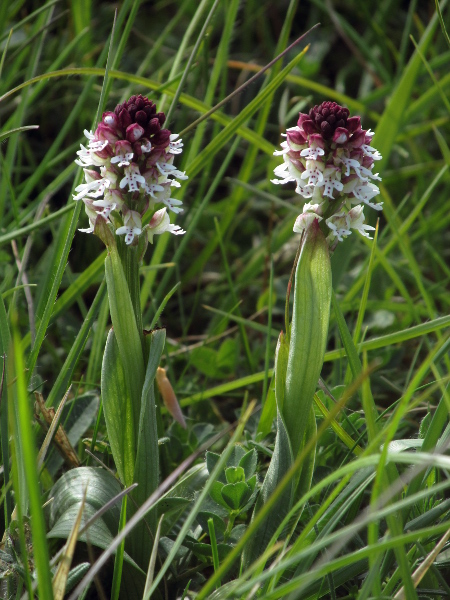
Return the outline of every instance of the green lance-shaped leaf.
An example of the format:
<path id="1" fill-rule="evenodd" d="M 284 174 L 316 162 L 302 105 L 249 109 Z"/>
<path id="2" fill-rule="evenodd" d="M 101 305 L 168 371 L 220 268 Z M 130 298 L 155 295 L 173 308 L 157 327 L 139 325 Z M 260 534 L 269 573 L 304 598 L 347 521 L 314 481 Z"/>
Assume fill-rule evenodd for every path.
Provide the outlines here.
<path id="1" fill-rule="evenodd" d="M 315 436 L 316 426 L 312 404 L 324 357 L 328 329 L 331 295 L 331 270 L 328 246 L 316 220 L 308 229 L 303 240 L 295 275 L 294 303 L 290 343 L 281 332 L 277 345 L 275 365 L 275 396 L 277 408 L 277 436 L 273 454 L 255 509 L 254 516 L 273 493 L 277 493 L 276 488 L 309 438 Z M 308 453 L 296 478 L 279 496 L 272 510 L 255 534 L 244 552 L 243 562 L 245 569 L 263 552 L 281 522 L 292 506 L 296 495 L 306 492 L 310 486 L 315 457 L 315 449 Z"/>
<path id="2" fill-rule="evenodd" d="M 281 331 L 277 344 L 274 377 L 275 375 L 275 392 L 276 404 L 279 411 L 283 411 L 285 392 L 287 368 L 289 356 L 289 343 L 285 335 Z"/>
<path id="3" fill-rule="evenodd" d="M 284 401 L 286 374 L 288 361 L 289 345 L 285 335 L 281 332 L 277 343 L 274 374 L 275 378 L 275 393 L 277 416 L 277 435 L 271 461 L 255 506 L 252 520 L 268 499 L 275 491 L 279 483 L 293 464 L 293 456 L 287 428 L 283 418 L 282 409 Z M 250 540 L 243 554 L 243 562 L 245 569 L 262 554 L 277 528 L 292 506 L 293 500 L 293 486 L 291 482 L 280 495 L 273 509 L 265 519 L 263 523 Z"/>
<path id="4" fill-rule="evenodd" d="M 311 483 L 314 470 L 316 450 L 315 445 L 314 446 L 305 457 L 302 463 L 300 472 L 294 482 L 295 493 L 294 498 L 294 502 L 295 502 L 308 492 L 311 486 Z M 307 425 L 304 437 L 304 443 L 316 436 L 317 432 L 316 418 L 313 405 L 309 410 L 309 416 L 307 421 Z"/>
<path id="5" fill-rule="evenodd" d="M 277 344 L 275 356 L 275 366 L 273 378 L 270 386 L 274 393 L 269 392 L 265 401 L 258 426 L 258 433 L 262 433 L 265 437 L 271 430 L 272 424 L 277 412 L 277 406 L 281 411 L 284 401 L 284 397 L 287 367 L 289 351 L 289 344 L 284 333 L 280 332 Z"/>
<path id="6" fill-rule="evenodd" d="M 141 397 L 145 374 L 143 353 L 132 302 L 128 286 L 115 240 L 104 219 L 100 217 L 96 220 L 95 232 L 108 247 L 108 254 L 105 260 L 105 270 L 111 317 L 118 353 L 114 355 L 115 364 L 121 373 L 116 376 L 118 387 L 115 394 L 125 394 L 121 402 L 129 402 L 131 406 L 132 426 L 135 433 L 139 430 L 139 423 L 141 403 Z M 107 376 L 111 374 L 112 365 L 106 365 L 104 360 L 104 369 L 102 373 L 102 396 L 104 388 L 106 393 L 112 393 L 112 386 L 106 382 Z M 136 457 L 137 440 L 133 438 L 133 456 Z M 106 414 L 109 404 L 107 399 L 104 405 L 106 421 L 108 419 Z M 132 482 L 126 479 L 124 483 L 129 486 Z"/>
<path id="7" fill-rule="evenodd" d="M 331 294 L 332 287 L 330 258 L 327 243 L 317 221 L 314 221 L 307 230 L 302 245 L 295 275 L 294 301 L 284 399 L 282 410 L 290 441 L 294 458 L 304 446 L 305 433 L 307 428 L 314 394 L 322 367 L 326 345 L 329 321 Z"/>
<path id="8" fill-rule="evenodd" d="M 136 451 L 136 437 L 132 409 L 124 371 L 114 330 L 112 328 L 108 335 L 102 362 L 101 391 L 103 402 L 103 409 L 110 446 L 117 472 L 122 483 L 128 486 L 133 482 Z"/>
<path id="9" fill-rule="evenodd" d="M 138 483 L 138 487 L 132 492 L 132 497 L 138 507 L 156 490 L 159 484 L 159 454 L 154 383 L 157 370 L 165 344 L 165 329 L 160 329 L 151 332 L 150 336 L 145 336 L 149 344 L 149 356 L 144 384 L 142 392 L 141 406 L 134 477 L 134 481 Z M 152 551 L 157 525 L 157 516 L 156 511 L 151 511 L 146 517 L 146 522 L 152 534 L 150 536 L 147 527 L 137 527 L 130 533 L 130 540 L 133 550 L 133 558 L 142 566 L 147 565 Z M 130 503 L 131 513 L 134 512 L 133 503 Z"/>

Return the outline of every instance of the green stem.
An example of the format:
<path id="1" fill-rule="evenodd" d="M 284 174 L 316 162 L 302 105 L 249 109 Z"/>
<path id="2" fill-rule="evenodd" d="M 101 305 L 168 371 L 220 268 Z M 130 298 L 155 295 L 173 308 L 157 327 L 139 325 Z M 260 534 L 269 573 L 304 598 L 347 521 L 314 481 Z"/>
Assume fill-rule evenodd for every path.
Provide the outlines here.
<path id="1" fill-rule="evenodd" d="M 208 520 L 208 527 L 211 544 L 213 561 L 214 570 L 215 572 L 219 569 L 220 565 L 217 542 L 214 525 L 214 521 L 212 518 Z M 216 588 L 221 586 L 220 580 L 218 580 Z"/>
<path id="2" fill-rule="evenodd" d="M 226 543 L 230 535 L 234 525 L 234 523 L 238 513 L 234 511 L 232 511 L 229 515 L 229 519 L 227 527 L 224 533 L 224 543 Z"/>
<path id="3" fill-rule="evenodd" d="M 147 349 L 144 343 L 143 326 L 142 313 L 140 303 L 140 286 L 139 263 L 139 248 L 126 245 L 123 239 L 119 239 L 118 244 L 118 248 L 123 268 L 129 289 L 137 326 L 140 338 L 145 362 L 147 358 Z"/>
<path id="4" fill-rule="evenodd" d="M 289 311 L 290 295 L 298 261 L 302 244 L 304 237 L 304 231 L 301 236 L 294 261 L 289 280 L 287 292 L 286 296 L 285 309 L 285 320 L 286 340 L 289 345 L 290 338 L 290 318 Z"/>

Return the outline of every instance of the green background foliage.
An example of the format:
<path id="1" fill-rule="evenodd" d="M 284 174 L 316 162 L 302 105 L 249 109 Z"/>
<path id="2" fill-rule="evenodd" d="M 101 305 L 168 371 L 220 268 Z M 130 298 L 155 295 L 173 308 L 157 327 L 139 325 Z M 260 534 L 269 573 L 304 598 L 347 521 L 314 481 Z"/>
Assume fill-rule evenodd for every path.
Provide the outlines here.
<path id="1" fill-rule="evenodd" d="M 445 28 L 450 13 L 444 0 L 440 23 L 434 1 L 368 0 L 242 1 L 101 1 L 0 2 L 0 355 L 7 357 L 1 390 L 2 536 L 1 572 L 14 572 L 0 591 L 18 596 L 37 585 L 40 598 L 51 598 L 52 573 L 49 560 L 62 548 L 56 537 L 45 538 L 54 525 L 44 504 L 55 484 L 72 472 L 52 447 L 38 472 L 36 460 L 44 435 L 33 416 L 33 391 L 38 390 L 55 410 L 72 384 L 61 419 L 88 478 L 97 462 L 86 450 L 115 470 L 101 404 L 100 381 L 103 354 L 110 325 L 104 272 L 105 249 L 98 237 L 77 232 L 88 220 L 71 195 L 82 176 L 74 160 L 85 129 L 92 129 L 105 111 L 137 92 L 148 96 L 169 115 L 167 127 L 178 134 L 247 80 L 308 29 L 321 22 L 296 48 L 199 125 L 183 133 L 184 151 L 175 164 L 190 177 L 174 195 L 186 206 L 176 222 L 187 231 L 183 237 L 163 235 L 148 249 L 140 271 L 142 324 L 167 328 L 162 361 L 187 419 L 188 431 L 172 423 L 163 406 L 157 418 L 162 480 L 191 468 L 174 489 L 176 478 L 163 490 L 149 520 L 158 524 L 153 569 L 134 565 L 123 545 L 99 577 L 108 597 L 134 597 L 133 576 L 156 598 L 180 597 L 187 586 L 201 598 L 332 598 L 449 597 L 448 547 L 425 561 L 450 526 L 448 495 L 449 327 L 450 121 L 450 47 Z M 259 483 L 266 472 L 275 439 L 270 417 L 257 435 L 261 402 L 275 402 L 272 378 L 276 340 L 284 325 L 286 291 L 298 242 L 291 228 L 304 202 L 290 187 L 270 184 L 282 131 L 295 125 L 299 113 L 324 100 L 339 101 L 376 133 L 372 144 L 380 151 L 382 214 L 366 214 L 371 225 L 380 216 L 377 243 L 354 234 L 331 257 L 334 293 L 322 386 L 314 405 L 319 434 L 311 489 L 288 514 L 260 561 L 239 572 L 239 557 L 258 524 L 244 511 L 235 518 L 239 533 L 225 541 L 216 517 L 228 518 L 212 505 L 209 492 L 234 453 L 227 427 L 244 413 L 249 400 L 257 401 L 231 439 L 247 451 L 257 450 Z M 209 475 L 204 465 L 204 444 L 219 432 L 224 436 L 212 446 L 220 461 Z M 114 528 L 98 522 L 105 549 L 124 523 L 125 507 Z M 82 500 L 70 496 L 63 535 L 68 535 Z M 73 560 L 83 577 L 89 557 L 82 541 Z M 113 480 L 105 483 L 107 502 L 117 493 Z M 423 580 L 416 574 L 420 564 L 428 565 Z M 263 508 L 270 519 L 270 502 Z M 164 310 L 153 320 L 164 300 Z"/>

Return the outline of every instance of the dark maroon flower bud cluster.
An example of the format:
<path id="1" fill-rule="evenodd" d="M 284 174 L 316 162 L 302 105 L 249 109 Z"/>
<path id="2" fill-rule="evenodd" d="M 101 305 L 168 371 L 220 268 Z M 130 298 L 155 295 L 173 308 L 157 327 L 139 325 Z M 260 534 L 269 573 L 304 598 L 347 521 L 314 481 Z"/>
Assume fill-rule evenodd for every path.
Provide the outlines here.
<path id="1" fill-rule="evenodd" d="M 324 139 L 331 139 L 331 138 L 338 127 L 346 128 L 349 111 L 347 108 L 342 107 L 335 102 L 326 101 L 321 104 L 317 105 L 310 109 L 309 114 L 309 118 L 314 124 L 318 133 L 321 133 Z"/>
<path id="2" fill-rule="evenodd" d="M 120 127 L 123 138 L 127 138 L 127 131 L 130 126 L 136 124 L 143 130 L 140 137 L 144 137 L 150 140 L 153 146 L 163 146 L 169 144 L 170 131 L 162 128 L 166 118 L 163 112 L 156 112 L 156 104 L 142 95 L 134 95 L 127 101 L 116 106 L 114 113 L 117 118 L 117 127 Z M 130 138 L 130 142 L 136 141 Z"/>

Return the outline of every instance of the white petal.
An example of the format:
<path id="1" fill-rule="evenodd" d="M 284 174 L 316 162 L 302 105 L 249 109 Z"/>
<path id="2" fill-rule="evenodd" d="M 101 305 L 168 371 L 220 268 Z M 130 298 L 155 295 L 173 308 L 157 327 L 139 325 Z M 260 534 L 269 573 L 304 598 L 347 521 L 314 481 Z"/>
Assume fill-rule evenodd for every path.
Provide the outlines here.
<path id="1" fill-rule="evenodd" d="M 140 173 L 139 169 L 137 165 L 133 164 L 125 168 L 125 177 L 121 180 L 119 185 L 121 189 L 128 185 L 129 192 L 134 192 L 139 190 L 139 184 L 146 185 L 145 179 Z"/>

